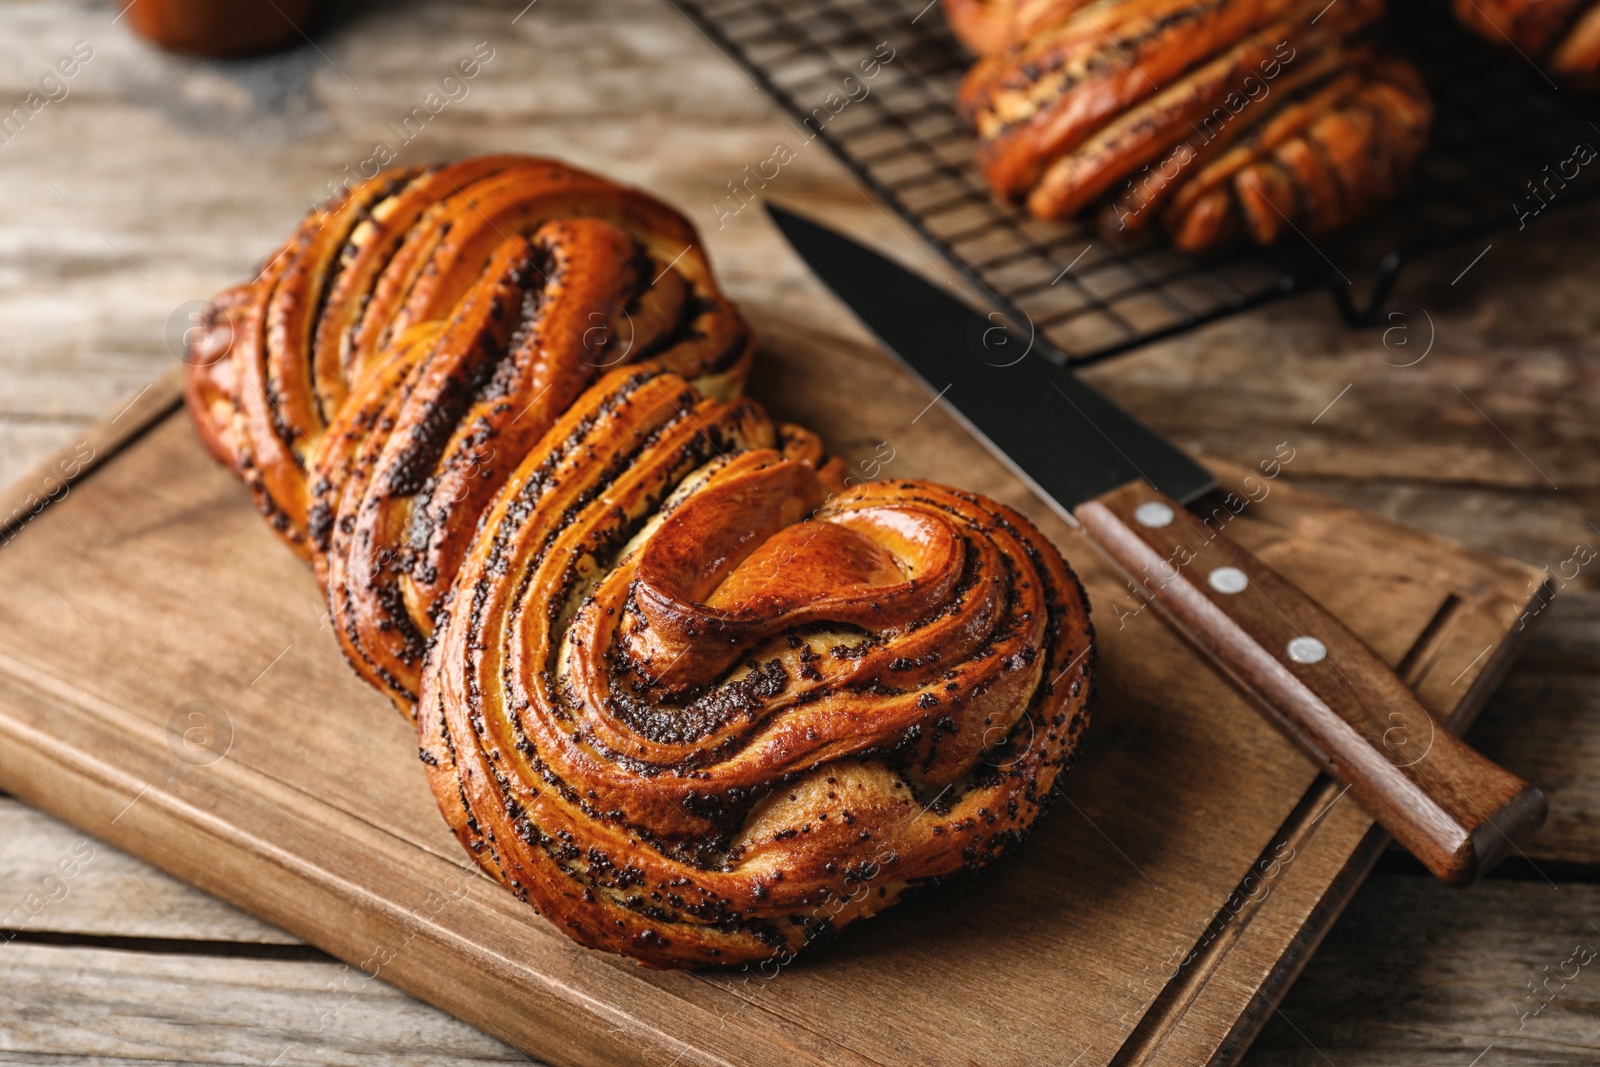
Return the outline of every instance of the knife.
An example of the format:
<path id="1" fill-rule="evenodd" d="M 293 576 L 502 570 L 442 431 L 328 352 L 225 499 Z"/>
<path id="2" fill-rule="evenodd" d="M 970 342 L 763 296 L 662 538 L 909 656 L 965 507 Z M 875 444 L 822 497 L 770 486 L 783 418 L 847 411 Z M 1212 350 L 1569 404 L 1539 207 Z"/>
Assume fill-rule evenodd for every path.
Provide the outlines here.
<path id="1" fill-rule="evenodd" d="M 802 259 L 908 369 L 951 408 L 965 426 L 1087 538 L 1180 635 L 1206 656 L 1434 875 L 1452 885 L 1469 885 L 1543 825 L 1548 805 L 1542 791 L 1501 768 L 1448 732 L 1369 646 L 1306 594 L 1206 520 L 1185 507 L 1218 487 L 1212 472 L 1048 356 L 1054 351 L 1038 337 L 1025 341 L 1006 328 L 998 311 L 987 317 L 903 267 L 835 232 L 769 203 L 766 210 Z"/>

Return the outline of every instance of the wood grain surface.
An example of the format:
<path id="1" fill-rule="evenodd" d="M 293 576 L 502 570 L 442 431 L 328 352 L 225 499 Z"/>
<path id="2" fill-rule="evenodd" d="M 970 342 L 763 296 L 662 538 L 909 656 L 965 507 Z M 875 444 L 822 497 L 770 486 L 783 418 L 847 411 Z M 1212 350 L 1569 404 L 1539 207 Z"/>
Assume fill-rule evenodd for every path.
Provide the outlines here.
<path id="1" fill-rule="evenodd" d="M 667 5 L 650 1 L 359 4 L 316 43 L 279 57 L 219 66 L 165 57 L 136 44 L 105 3 L 0 2 L 0 90 L 19 100 L 77 40 L 96 48 L 65 100 L 50 103 L 0 153 L 8 190 L 1 202 L 0 482 L 14 482 L 174 365 L 168 326 L 181 307 L 246 274 L 325 185 L 416 104 L 457 55 L 488 39 L 498 51 L 469 97 L 439 114 L 402 162 L 498 148 L 548 151 L 649 186 L 690 211 L 736 298 L 818 324 L 824 336 L 861 336 L 750 210 L 718 229 L 711 208 L 745 164 L 765 159 L 788 128 L 773 106 Z M 1482 247 L 1447 250 L 1408 276 L 1399 332 L 1349 332 L 1326 299 L 1311 295 L 1141 352 L 1095 370 L 1098 382 L 1184 443 L 1251 465 L 1287 439 L 1299 449 L 1288 480 L 1556 572 L 1596 535 L 1600 495 L 1593 412 L 1600 317 L 1600 212 L 1584 209 L 1493 237 L 1493 248 L 1458 279 Z M 1600 1042 L 1588 972 L 1519 1027 L 1526 983 L 1557 969 L 1589 931 L 1599 838 L 1600 607 L 1594 567 L 1580 567 L 1542 617 L 1540 633 L 1471 736 L 1488 754 L 1550 791 L 1553 815 L 1544 833 L 1498 877 L 1464 895 L 1432 885 L 1407 861 L 1387 858 L 1290 996 L 1272 1012 L 1248 1064 L 1286 1064 L 1588 1063 Z M 13 942 L 0 951 L 28 950 L 49 981 L 77 980 L 116 1008 L 86 1017 L 81 997 L 23 994 L 26 969 L 1 968 L 0 1062 L 149 1062 L 250 1063 L 376 1059 L 523 1059 L 520 1055 L 376 981 L 357 984 L 317 1055 L 296 1042 L 343 963 L 224 954 L 262 940 L 258 925 L 141 864 L 97 845 L 95 857 L 25 929 L 69 943 Z M 934 270 L 817 145 L 788 165 L 770 193 Z M 10 912 L 83 835 L 13 803 L 0 856 L 0 897 Z M 865 428 L 832 426 L 832 444 L 867 460 L 879 444 Z M 779 399 L 788 381 L 774 373 L 757 390 Z M 95 943 L 118 929 L 138 945 Z M 838 390 L 871 388 L 849 377 Z"/>
<path id="2" fill-rule="evenodd" d="M 322 947 L 370 980 L 380 977 L 515 1045 L 563 1065 L 677 1062 L 927 1064 L 1035 1062 L 1070 1043 L 1084 1065 L 1233 1063 L 1365 873 L 1383 843 L 1373 824 L 1099 562 L 1080 533 L 1054 517 L 941 409 L 907 427 L 895 475 L 939 478 L 1014 498 L 1072 560 L 1098 609 L 1098 721 L 1056 807 L 1021 850 L 978 878 L 955 879 L 779 972 L 652 972 L 576 947 L 467 864 L 450 839 L 421 780 L 411 728 L 348 670 L 330 637 L 309 571 L 275 545 L 238 483 L 200 451 L 186 416 L 152 394 L 147 431 L 110 451 L 115 425 L 84 434 L 101 464 L 14 535 L 0 559 L 0 785 Z M 1518 628 L 1538 572 L 1327 503 L 1280 481 L 1288 454 L 1262 469 L 1219 467 L 1224 489 L 1254 501 L 1230 522 L 1229 534 L 1305 589 L 1397 668 L 1429 709 L 1459 729 L 1493 689 L 1527 632 Z M 756 393 L 833 439 L 854 425 L 881 443 L 923 397 L 882 352 L 761 311 Z M 316 1032 L 342 1010 L 337 992 L 318 1007 Z M 953 1018 L 940 1008 L 963 998 L 976 1008 Z"/>
<path id="3" fill-rule="evenodd" d="M 1225 495 L 1220 506 L 1202 498 L 1191 513 L 1151 484 L 1135 481 L 1078 505 L 1073 512 L 1092 541 L 1155 610 L 1263 710 L 1398 843 L 1443 882 L 1468 887 L 1534 836 L 1548 816 L 1543 793 L 1442 729 L 1387 663 L 1328 611 L 1229 535 L 1228 523 L 1250 504 L 1245 496 Z M 1534 595 L 1537 603 L 1552 591 L 1541 589 Z"/>

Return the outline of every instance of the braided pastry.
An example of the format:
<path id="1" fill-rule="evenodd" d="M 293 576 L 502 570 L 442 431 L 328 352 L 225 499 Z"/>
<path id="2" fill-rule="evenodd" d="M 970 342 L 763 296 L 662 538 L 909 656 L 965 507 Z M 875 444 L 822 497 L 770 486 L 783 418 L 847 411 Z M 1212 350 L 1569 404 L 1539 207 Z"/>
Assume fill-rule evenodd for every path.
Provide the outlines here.
<path id="1" fill-rule="evenodd" d="M 1056 552 L 1024 519 L 1002 506 L 922 482 L 843 486 L 841 469 L 806 431 L 773 425 L 752 402 L 704 399 L 677 376 L 646 366 L 614 371 L 576 404 L 532 455 L 489 515 L 462 574 L 423 694 L 423 754 L 445 816 L 485 868 L 582 942 L 662 966 L 739 962 L 792 953 L 812 937 L 890 906 L 908 884 L 986 862 L 1030 825 L 1084 722 L 1089 640 L 1084 598 Z"/>
<path id="2" fill-rule="evenodd" d="M 1101 203 L 1100 227 L 1109 235 L 1137 235 L 1159 217 L 1179 247 L 1198 251 L 1242 236 L 1268 244 L 1292 226 L 1314 233 L 1342 225 L 1392 194 L 1426 143 L 1432 111 L 1416 70 L 1404 61 L 1378 56 L 1353 38 L 1382 14 L 1382 0 L 1352 0 L 1331 6 L 1317 0 L 1105 0 L 1080 6 L 1071 0 L 957 1 L 965 34 L 987 48 L 1003 38 L 1014 42 L 980 59 L 962 83 L 958 104 L 981 138 L 976 159 L 999 197 L 1022 201 L 1039 218 L 1066 218 Z"/>
<path id="3" fill-rule="evenodd" d="M 1497 44 L 1509 44 L 1542 65 L 1553 76 L 1567 85 L 1586 90 L 1600 89 L 1600 3 L 1595 0 L 1455 0 L 1455 15 L 1477 34 Z"/>
<path id="4" fill-rule="evenodd" d="M 414 706 L 424 652 L 438 610 L 483 510 L 528 450 L 605 366 L 646 356 L 716 392 L 737 389 L 748 368 L 753 339 L 735 310 L 716 288 L 691 226 L 676 212 L 642 194 L 547 159 L 492 155 L 443 167 L 395 169 L 355 187 L 343 200 L 308 216 L 256 280 L 218 297 L 211 334 L 232 343 L 199 340 L 188 395 L 204 440 L 249 486 L 259 509 L 295 550 L 312 557 L 343 647 L 356 670 L 405 709 Z"/>
<path id="5" fill-rule="evenodd" d="M 1017 840 L 1037 816 L 1086 724 L 1094 658 L 1085 596 L 1057 552 L 1022 516 L 994 502 L 915 480 L 852 486 L 812 433 L 776 423 L 737 391 L 752 349 L 748 332 L 715 285 L 686 221 L 655 200 L 549 161 L 498 157 L 384 174 L 305 223 L 255 282 L 226 292 L 192 346 L 187 401 L 206 446 L 241 475 L 276 531 L 315 563 L 351 664 L 417 719 L 421 757 L 442 812 L 479 865 L 581 943 L 663 967 L 783 960 L 817 936 L 889 907 L 910 885 L 985 863 Z"/>

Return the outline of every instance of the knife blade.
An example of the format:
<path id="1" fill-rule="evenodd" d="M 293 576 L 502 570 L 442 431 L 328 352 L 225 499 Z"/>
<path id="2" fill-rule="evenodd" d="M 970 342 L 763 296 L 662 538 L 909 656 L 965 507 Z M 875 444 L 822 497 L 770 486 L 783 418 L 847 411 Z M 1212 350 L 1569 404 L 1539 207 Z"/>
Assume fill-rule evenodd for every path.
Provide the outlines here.
<path id="1" fill-rule="evenodd" d="M 1205 655 L 1429 870 L 1449 884 L 1470 885 L 1544 823 L 1548 805 L 1542 791 L 1489 761 L 1439 724 L 1381 658 L 1314 600 L 1225 534 L 1233 507 L 1203 517 L 1185 508 L 1218 488 L 1212 472 L 1071 371 L 1042 337 L 1019 338 L 999 312 L 984 315 L 902 266 L 853 240 L 768 202 L 767 211 L 796 252 L 895 357 L 1001 459 L 1086 537 L 1180 635 Z"/>

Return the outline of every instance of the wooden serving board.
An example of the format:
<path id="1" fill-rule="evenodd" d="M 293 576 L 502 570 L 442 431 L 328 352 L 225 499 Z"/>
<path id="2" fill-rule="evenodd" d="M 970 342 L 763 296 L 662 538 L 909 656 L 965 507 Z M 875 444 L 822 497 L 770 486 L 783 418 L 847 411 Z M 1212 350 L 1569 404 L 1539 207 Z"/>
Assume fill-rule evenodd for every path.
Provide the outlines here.
<path id="1" fill-rule="evenodd" d="M 471 867 L 433 807 L 408 725 L 342 663 L 310 572 L 275 541 L 234 479 L 202 454 L 167 379 L 96 431 L 0 504 L 12 521 L 0 546 L 0 787 L 291 931 L 351 964 L 304 1030 L 309 1045 L 367 981 L 387 980 L 554 1065 L 672 1064 L 1195 1064 L 1235 1062 L 1366 873 L 1385 836 L 1105 570 L 1078 535 L 1053 516 L 879 353 L 785 319 L 755 315 L 764 342 L 752 393 L 819 431 L 866 476 L 929 476 L 994 495 L 1029 512 L 1064 551 L 1089 588 L 1100 637 L 1099 702 L 1085 749 L 1029 841 L 987 870 L 931 888 L 778 971 L 659 973 L 580 949 Z M 1457 730 L 1473 717 L 1516 653 L 1542 574 L 1328 502 L 1292 487 L 1294 442 L 1262 441 L 1263 470 L 1218 466 L 1225 480 L 1253 502 L 1230 531 L 1346 620 Z"/>

